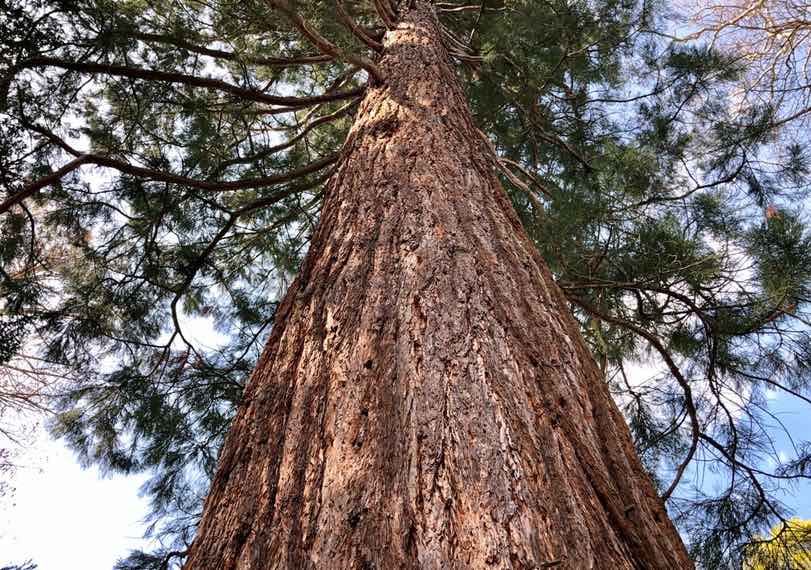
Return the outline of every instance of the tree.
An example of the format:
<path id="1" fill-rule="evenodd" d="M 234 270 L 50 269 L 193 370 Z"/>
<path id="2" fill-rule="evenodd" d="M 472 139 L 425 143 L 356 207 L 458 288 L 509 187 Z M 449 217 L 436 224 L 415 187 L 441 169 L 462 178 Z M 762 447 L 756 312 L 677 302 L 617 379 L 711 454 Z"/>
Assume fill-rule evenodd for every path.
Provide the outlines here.
<path id="1" fill-rule="evenodd" d="M 65 384 L 64 379 L 56 374 L 54 366 L 46 366 L 33 356 L 20 355 L 0 367 L 0 499 L 14 490 L 13 481 L 19 465 L 19 455 L 30 447 L 33 432 L 39 427 L 36 421 L 52 411 L 47 407 L 58 384 Z"/>
<path id="2" fill-rule="evenodd" d="M 768 538 L 760 537 L 752 544 L 748 552 L 746 569 L 751 570 L 768 570 L 773 569 L 802 570 L 811 567 L 811 522 L 797 519 L 792 519 L 773 527 Z"/>
<path id="3" fill-rule="evenodd" d="M 20 455 L 31 447 L 32 437 L 41 426 L 41 420 L 55 412 L 51 407 L 54 395 L 77 384 L 72 377 L 73 369 L 38 357 L 37 338 L 29 333 L 33 320 L 32 315 L 17 311 L 7 304 L 0 312 L 0 498 L 14 491 L 13 481 L 18 469 Z M 51 256 L 50 263 L 52 267 L 71 262 L 72 257 L 64 255 L 58 260 Z"/>
<path id="4" fill-rule="evenodd" d="M 226 442 L 186 568 L 334 567 L 433 568 L 537 567 L 550 565 L 673 568 L 689 566 L 686 551 L 633 452 L 630 436 L 565 308 L 564 300 L 520 226 L 492 173 L 492 158 L 466 110 L 466 101 L 453 76 L 437 22 L 427 4 L 403 9 L 398 26 L 387 34 L 378 67 L 385 85 L 373 88 L 361 104 L 304 265 L 279 310 L 271 336 Z"/>
<path id="5" fill-rule="evenodd" d="M 237 556 L 305 557 L 296 540 L 339 561 L 369 559 L 387 531 L 391 557 L 447 556 L 452 535 L 484 564 L 574 564 L 599 556 L 620 566 L 684 567 L 688 561 L 655 493 L 657 489 L 691 541 L 691 554 L 708 567 L 727 562 L 753 534 L 788 516 L 774 494 L 780 481 L 807 479 L 810 449 L 800 445 L 789 460 L 770 470 L 767 389 L 807 400 L 809 237 L 795 204 L 807 184 L 804 147 L 777 148 L 769 109 L 734 114 L 726 103 L 742 68 L 710 48 L 661 44 L 655 7 L 645 3 L 489 2 L 479 5 L 367 2 L 329 4 L 138 2 L 6 3 L 2 17 L 14 33 L 3 39 L 3 309 L 44 338 L 43 358 L 81 371 L 82 380 L 61 402 L 63 412 L 53 427 L 88 461 L 116 471 L 155 470 L 146 491 L 154 500 L 156 531 L 169 543 L 159 553 L 137 553 L 120 567 L 166 567 L 186 555 L 198 522 L 203 494 L 215 479 L 188 565 Z M 697 466 L 711 462 L 725 484 L 717 495 L 688 488 Z M 633 382 L 626 367 L 652 356 L 663 366 L 654 382 Z M 656 490 L 643 474 L 606 387 L 624 408 L 643 464 L 655 478 Z M 207 318 L 226 339 L 207 348 L 191 332 Z M 313 488 L 333 493 L 316 518 Z M 270 339 L 246 393 L 242 389 L 270 330 Z M 341 534 L 314 532 L 332 516 Z M 82 175 L 92 166 L 105 172 L 91 184 Z M 494 173 L 498 173 L 519 218 L 508 207 Z M 231 432 L 215 476 L 216 458 L 232 420 Z M 597 359 L 596 369 L 579 341 L 580 333 Z M 529 525 L 549 531 L 527 540 Z M 410 58 L 427 64 L 415 73 Z"/>
<path id="6" fill-rule="evenodd" d="M 693 20 L 699 29 L 689 35 L 689 39 L 706 38 L 714 45 L 731 52 L 748 63 L 746 80 L 742 83 L 739 96 L 744 104 L 767 105 L 773 109 L 775 121 L 781 124 L 797 121 L 802 129 L 811 110 L 811 88 L 808 83 L 811 72 L 811 24 L 807 17 L 807 8 L 804 4 L 790 0 L 759 0 L 750 2 L 741 1 L 723 4 L 709 2 L 692 5 Z"/>

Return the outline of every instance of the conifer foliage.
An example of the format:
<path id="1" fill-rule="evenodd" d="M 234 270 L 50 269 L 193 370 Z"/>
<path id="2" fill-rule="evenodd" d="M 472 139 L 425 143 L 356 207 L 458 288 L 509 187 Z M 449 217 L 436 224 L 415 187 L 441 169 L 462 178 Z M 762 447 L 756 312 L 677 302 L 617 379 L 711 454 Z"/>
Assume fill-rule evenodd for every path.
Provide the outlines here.
<path id="1" fill-rule="evenodd" d="M 120 473 L 148 471 L 153 527 L 166 547 L 155 553 L 134 552 L 120 568 L 163 568 L 180 562 L 193 534 L 222 441 L 273 321 L 277 303 L 295 274 L 317 223 L 325 181 L 330 178 L 365 88 L 385 80 L 376 66 L 384 36 L 408 1 L 340 0 L 319 3 L 288 0 L 2 0 L 0 50 L 0 364 L 8 363 L 30 343 L 40 347 L 40 358 L 78 373 L 52 427 L 87 463 Z M 642 0 L 484 0 L 471 3 L 433 2 L 445 39 L 480 129 L 499 155 L 497 167 L 521 220 L 564 291 L 598 363 L 628 420 L 640 455 L 697 557 L 709 569 L 738 559 L 747 540 L 791 516 L 781 501 L 784 485 L 811 477 L 811 445 L 798 434 L 786 460 L 771 446 L 780 423 L 770 410 L 772 394 L 809 405 L 811 354 L 811 241 L 801 205 L 808 187 L 807 141 L 786 136 L 774 107 L 740 106 L 731 97 L 746 69 L 737 58 L 702 45 L 667 42 L 659 3 Z M 707 469 L 719 485 L 698 485 Z M 638 364 L 650 364 L 654 372 L 640 378 Z"/>

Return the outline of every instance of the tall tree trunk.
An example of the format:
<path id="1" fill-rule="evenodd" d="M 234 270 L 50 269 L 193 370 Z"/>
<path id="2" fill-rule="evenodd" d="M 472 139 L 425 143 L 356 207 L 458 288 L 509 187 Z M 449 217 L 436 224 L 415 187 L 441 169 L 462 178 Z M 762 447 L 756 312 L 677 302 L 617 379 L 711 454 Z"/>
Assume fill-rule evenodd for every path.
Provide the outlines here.
<path id="1" fill-rule="evenodd" d="M 526 236 L 492 169 L 492 156 L 476 129 L 442 43 L 433 11 L 419 2 L 386 37 L 381 67 L 387 83 L 371 89 L 362 104 L 327 195 L 320 224 L 301 272 L 278 311 L 278 318 L 225 445 L 186 568 L 190 570 L 300 568 L 369 569 L 531 568 L 682 569 L 693 566 L 633 448 L 630 435 L 542 259 Z"/>

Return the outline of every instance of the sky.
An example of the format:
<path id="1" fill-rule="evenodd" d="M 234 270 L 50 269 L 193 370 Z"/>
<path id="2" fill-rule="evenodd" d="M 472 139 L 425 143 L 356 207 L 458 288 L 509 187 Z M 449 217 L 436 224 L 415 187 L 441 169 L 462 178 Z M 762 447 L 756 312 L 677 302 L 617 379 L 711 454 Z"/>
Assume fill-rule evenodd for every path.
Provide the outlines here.
<path id="1" fill-rule="evenodd" d="M 794 439 L 793 444 L 782 430 L 774 430 L 775 443 L 779 453 L 783 453 L 790 457 L 795 456 L 792 452 L 793 446 L 803 440 L 811 440 L 811 410 L 808 405 L 797 398 L 789 396 L 776 397 L 770 404 L 770 409 L 785 426 Z M 811 481 L 805 481 L 799 486 L 786 488 L 784 502 L 796 511 L 796 515 L 804 519 L 811 519 Z"/>
<path id="2" fill-rule="evenodd" d="M 781 460 L 796 457 L 795 446 L 804 440 L 811 441 L 811 410 L 808 405 L 796 397 L 784 395 L 777 392 L 769 392 L 769 410 L 775 418 L 769 420 L 770 434 L 774 440 L 775 451 Z M 784 482 L 780 485 L 783 492 L 778 498 L 794 512 L 794 516 L 804 519 L 811 519 L 811 480 L 800 482 Z M 688 483 L 694 483 L 710 492 L 726 489 L 726 480 L 714 475 L 708 470 L 698 471 L 693 463 L 687 474 Z M 776 420 L 780 421 L 791 435 L 793 442 L 778 425 Z M 776 465 L 772 463 L 760 466 L 770 470 Z M 680 490 L 688 491 L 683 485 L 676 493 L 677 497 Z"/>
<path id="3" fill-rule="evenodd" d="M 38 564 L 38 570 L 110 570 L 118 559 L 134 548 L 145 547 L 143 518 L 147 513 L 147 501 L 139 496 L 138 491 L 146 476 L 102 478 L 95 467 L 86 469 L 80 467 L 72 453 L 59 442 L 50 439 L 41 427 L 36 434 L 34 444 L 19 459 L 22 466 L 17 472 L 13 481 L 16 490 L 9 496 L 0 499 L 0 566 L 31 560 Z"/>
<path id="4" fill-rule="evenodd" d="M 148 550 L 154 545 L 143 537 L 146 526 L 143 521 L 148 513 L 148 501 L 138 493 L 149 474 L 103 477 L 96 467 L 82 468 L 71 451 L 62 442 L 51 439 L 43 426 L 33 425 L 30 446 L 26 445 L 21 456 L 14 461 L 21 466 L 12 480 L 16 491 L 9 497 L 0 497 L 0 567 L 31 560 L 38 565 L 37 570 L 110 570 L 118 559 L 126 556 L 130 550 L 141 548 Z M 180 311 L 179 318 L 186 337 L 198 346 L 209 349 L 222 345 L 228 338 L 214 330 L 213 320 L 200 318 L 189 318 Z"/>

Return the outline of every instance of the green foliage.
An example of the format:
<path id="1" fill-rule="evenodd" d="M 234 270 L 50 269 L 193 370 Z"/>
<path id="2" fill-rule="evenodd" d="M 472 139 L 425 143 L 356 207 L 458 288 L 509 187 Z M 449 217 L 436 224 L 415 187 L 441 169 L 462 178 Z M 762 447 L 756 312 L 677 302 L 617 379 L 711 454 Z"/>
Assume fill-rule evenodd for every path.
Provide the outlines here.
<path id="1" fill-rule="evenodd" d="M 757 227 L 751 229 L 748 241 L 750 243 L 749 254 L 755 263 L 758 280 L 763 289 L 763 293 L 777 305 L 794 305 L 809 297 L 810 292 L 808 287 L 811 282 L 811 238 L 798 214 L 785 210 L 780 211 L 773 209 L 768 214 L 766 220 Z"/>
<path id="2" fill-rule="evenodd" d="M 369 75 L 345 59 L 322 56 L 270 2 L 246 2 L 2 0 L 0 25 L 11 32 L 0 38 L 0 201 L 14 201 L 0 219 L 0 363 L 19 350 L 25 334 L 42 347 L 40 357 L 78 372 L 82 380 L 62 398 L 52 428 L 85 462 L 112 472 L 152 474 L 143 490 L 153 505 L 150 531 L 168 550 L 133 553 L 119 568 L 158 568 L 179 562 L 191 539 L 221 443 L 273 320 L 277 303 L 295 274 L 315 226 L 332 155 L 342 146 Z M 772 526 L 785 511 L 776 499 L 780 481 L 808 479 L 811 447 L 799 445 L 795 456 L 770 470 L 767 392 L 777 389 L 787 396 L 808 399 L 811 350 L 808 314 L 811 240 L 799 205 L 808 191 L 807 142 L 784 140 L 770 108 L 737 109 L 731 96 L 743 67 L 709 47 L 663 41 L 660 4 L 627 0 L 486 0 L 477 10 L 437 10 L 445 29 L 470 47 L 450 46 L 477 121 L 512 174 L 502 180 L 529 234 L 557 278 L 632 429 L 640 454 L 705 568 L 724 567 L 753 535 Z M 295 3 L 310 25 L 346 53 L 376 57 L 337 19 L 332 3 Z M 346 0 L 347 11 L 369 36 L 380 40 L 385 30 L 372 2 Z M 82 155 L 91 161 L 20 199 L 30 181 L 48 177 Z M 695 486 L 705 468 L 722 484 L 718 493 Z M 269 98 L 326 96 L 323 102 L 278 102 Z M 644 383 L 631 368 L 641 364 L 654 368 Z M 211 328 L 218 334 L 200 338 L 194 332 Z"/>
<path id="3" fill-rule="evenodd" d="M 26 332 L 28 321 L 27 317 L 22 317 L 0 318 L 0 365 L 8 362 L 13 356 L 19 352 L 26 337 Z"/>

